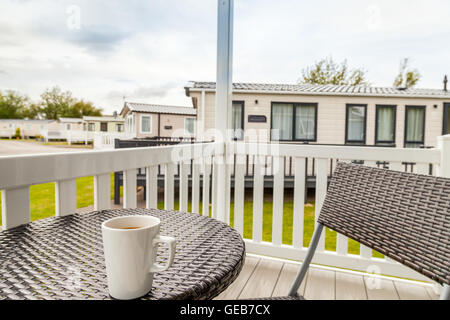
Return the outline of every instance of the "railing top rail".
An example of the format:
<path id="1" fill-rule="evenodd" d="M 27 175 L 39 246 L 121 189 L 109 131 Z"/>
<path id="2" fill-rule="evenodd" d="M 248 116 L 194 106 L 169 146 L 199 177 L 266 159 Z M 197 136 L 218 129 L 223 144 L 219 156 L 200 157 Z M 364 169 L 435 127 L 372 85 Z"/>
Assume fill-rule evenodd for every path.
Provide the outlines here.
<path id="1" fill-rule="evenodd" d="M 75 152 L 52 154 L 36 154 L 13 156 L 0 156 L 0 189 L 11 189 L 29 185 L 73 179 L 80 177 L 89 176 L 161 164 L 185 161 L 211 156 L 224 149 L 214 143 L 206 144 L 191 144 L 143 148 L 111 150 Z"/>
<path id="2" fill-rule="evenodd" d="M 366 147 L 362 148 L 357 146 L 334 146 L 310 145 L 272 144 L 233 142 L 228 149 L 229 154 L 259 155 L 266 156 L 284 156 L 301 157 L 324 158 L 329 158 L 345 160 L 390 161 L 399 162 L 397 161 L 424 163 L 439 164 L 441 159 L 441 153 L 440 149 L 424 149 L 402 148 L 378 147 Z"/>

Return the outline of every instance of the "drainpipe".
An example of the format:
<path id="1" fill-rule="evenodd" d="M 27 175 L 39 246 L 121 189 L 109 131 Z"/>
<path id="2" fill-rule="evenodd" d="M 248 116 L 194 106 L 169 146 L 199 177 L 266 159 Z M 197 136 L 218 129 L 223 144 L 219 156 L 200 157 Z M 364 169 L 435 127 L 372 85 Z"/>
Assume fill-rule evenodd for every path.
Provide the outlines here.
<path id="1" fill-rule="evenodd" d="M 160 125 L 160 121 L 161 115 L 162 114 L 158 113 L 158 137 L 160 137 L 160 128 L 161 130 Z"/>
<path id="2" fill-rule="evenodd" d="M 205 133 L 205 108 L 206 104 L 205 99 L 205 89 L 202 89 L 201 96 L 201 116 L 202 118 L 200 132 L 200 137 L 202 137 L 202 139 L 200 140 L 204 141 L 205 139 L 204 135 Z"/>

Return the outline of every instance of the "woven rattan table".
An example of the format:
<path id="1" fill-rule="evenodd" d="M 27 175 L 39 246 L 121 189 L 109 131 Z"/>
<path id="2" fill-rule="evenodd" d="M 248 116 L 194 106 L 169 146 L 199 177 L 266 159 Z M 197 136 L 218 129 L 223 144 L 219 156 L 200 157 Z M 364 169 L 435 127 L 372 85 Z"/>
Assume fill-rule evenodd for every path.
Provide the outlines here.
<path id="1" fill-rule="evenodd" d="M 226 289 L 237 277 L 244 263 L 245 245 L 240 235 L 234 229 L 219 221 L 195 214 L 172 211 L 137 209 L 121 209 L 70 215 L 63 217 L 53 217 L 32 222 L 23 226 L 0 232 L 0 299 L 111 299 L 108 293 L 102 242 L 101 223 L 109 218 L 126 215 L 152 215 L 161 219 L 161 234 L 176 237 L 177 247 L 173 266 L 167 271 L 155 274 L 152 291 L 142 299 L 211 299 Z M 157 261 L 162 262 L 167 256 L 167 248 L 159 247 Z"/>

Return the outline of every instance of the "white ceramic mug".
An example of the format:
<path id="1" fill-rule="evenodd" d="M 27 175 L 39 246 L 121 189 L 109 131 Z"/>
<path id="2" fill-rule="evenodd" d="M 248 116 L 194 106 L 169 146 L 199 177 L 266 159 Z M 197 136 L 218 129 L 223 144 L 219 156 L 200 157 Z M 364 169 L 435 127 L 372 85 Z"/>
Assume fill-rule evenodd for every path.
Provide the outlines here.
<path id="1" fill-rule="evenodd" d="M 176 242 L 174 238 L 160 235 L 160 221 L 157 217 L 135 215 L 137 216 L 125 216 L 113 218 L 102 223 L 102 231 L 109 293 L 113 298 L 120 299 L 133 299 L 143 296 L 149 292 L 152 288 L 153 276 L 154 272 L 161 272 L 167 270 L 172 264 L 174 259 Z M 167 263 L 163 265 L 156 264 L 157 248 L 159 243 L 166 243 L 169 248 L 169 257 Z"/>

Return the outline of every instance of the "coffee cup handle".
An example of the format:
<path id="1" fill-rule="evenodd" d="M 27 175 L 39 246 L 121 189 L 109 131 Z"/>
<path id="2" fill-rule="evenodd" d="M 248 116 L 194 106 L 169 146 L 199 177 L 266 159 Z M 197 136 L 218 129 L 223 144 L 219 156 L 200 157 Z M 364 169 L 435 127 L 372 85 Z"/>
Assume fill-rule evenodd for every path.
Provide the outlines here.
<path id="1" fill-rule="evenodd" d="M 172 264 L 174 259 L 175 253 L 176 243 L 176 239 L 172 237 L 164 236 L 160 235 L 156 235 L 156 236 L 153 240 L 153 244 L 154 248 L 158 243 L 165 243 L 168 245 L 169 249 L 169 258 L 165 265 L 162 265 L 155 263 L 151 266 L 149 272 L 153 273 L 157 272 L 161 272 L 167 270 Z"/>

